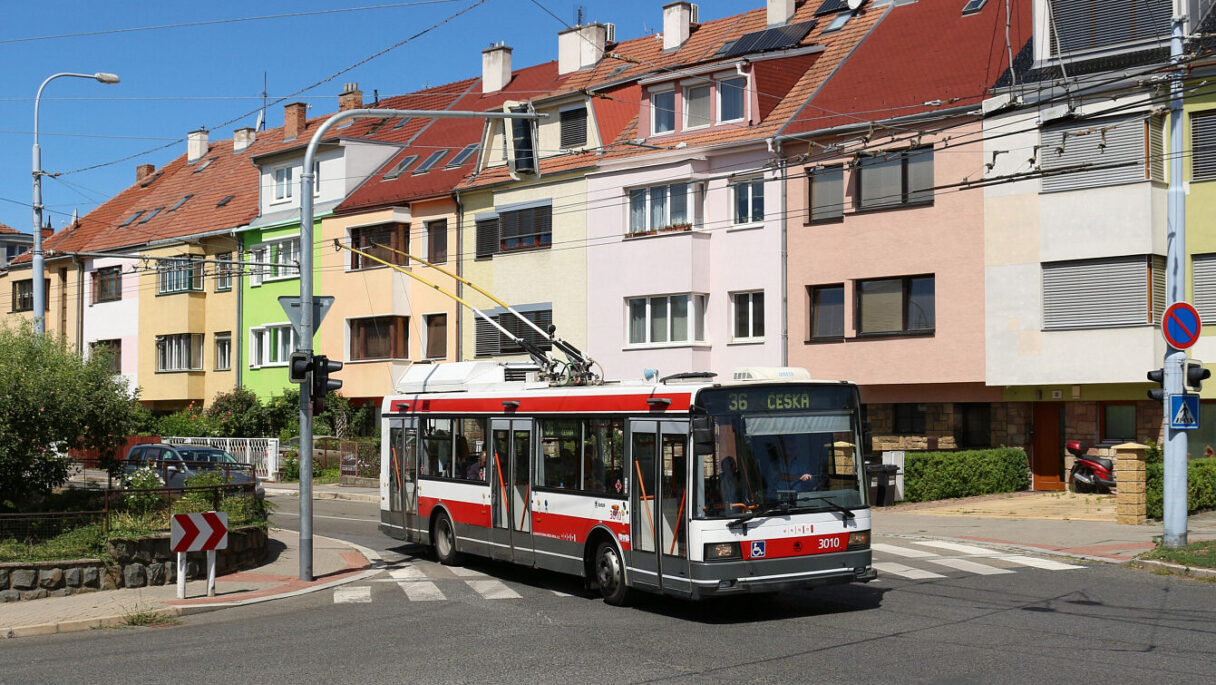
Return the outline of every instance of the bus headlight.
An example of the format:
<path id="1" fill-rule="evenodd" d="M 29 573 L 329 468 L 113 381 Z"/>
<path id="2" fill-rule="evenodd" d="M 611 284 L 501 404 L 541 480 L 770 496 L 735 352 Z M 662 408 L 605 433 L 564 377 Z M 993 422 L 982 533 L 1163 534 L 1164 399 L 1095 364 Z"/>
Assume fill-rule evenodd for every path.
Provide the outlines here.
<path id="1" fill-rule="evenodd" d="M 865 549 L 870 547 L 870 530 L 860 531 L 850 532 L 847 547 L 849 549 Z"/>
<path id="2" fill-rule="evenodd" d="M 741 559 L 740 546 L 735 542 L 726 542 L 724 543 L 707 543 L 705 546 L 705 560 L 708 561 L 734 559 Z"/>

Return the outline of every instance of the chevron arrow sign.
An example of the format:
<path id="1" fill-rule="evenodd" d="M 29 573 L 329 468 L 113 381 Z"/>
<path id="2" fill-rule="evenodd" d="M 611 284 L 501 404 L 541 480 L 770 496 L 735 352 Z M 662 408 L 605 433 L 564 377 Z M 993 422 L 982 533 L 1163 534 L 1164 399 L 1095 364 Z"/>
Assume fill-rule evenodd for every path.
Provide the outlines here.
<path id="1" fill-rule="evenodd" d="M 213 512 L 186 514 L 176 514 L 171 517 L 171 552 L 184 552 L 226 549 L 228 542 L 227 513 Z"/>

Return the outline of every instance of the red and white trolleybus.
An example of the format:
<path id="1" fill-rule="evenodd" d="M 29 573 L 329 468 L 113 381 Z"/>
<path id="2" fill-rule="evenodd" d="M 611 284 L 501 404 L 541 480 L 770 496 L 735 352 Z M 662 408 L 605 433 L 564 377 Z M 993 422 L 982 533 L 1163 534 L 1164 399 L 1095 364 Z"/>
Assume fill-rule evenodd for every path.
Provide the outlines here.
<path id="1" fill-rule="evenodd" d="M 870 519 L 862 451 L 863 437 L 858 389 L 853 383 L 814 381 L 801 369 L 741 369 L 730 382 L 715 382 L 709 374 L 693 373 L 660 379 L 564 386 L 510 379 L 520 374 L 513 366 L 488 361 L 413 367 L 383 404 L 381 530 L 392 537 L 431 545 L 441 563 L 454 564 L 465 553 L 583 576 L 612 604 L 622 604 L 633 589 L 694 598 L 871 580 Z"/>

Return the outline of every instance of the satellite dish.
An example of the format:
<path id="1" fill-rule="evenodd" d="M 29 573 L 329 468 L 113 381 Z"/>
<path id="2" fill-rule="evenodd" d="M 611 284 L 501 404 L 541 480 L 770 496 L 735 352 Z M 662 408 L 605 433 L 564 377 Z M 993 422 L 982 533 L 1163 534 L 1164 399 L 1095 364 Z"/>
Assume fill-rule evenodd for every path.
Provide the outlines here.
<path id="1" fill-rule="evenodd" d="M 847 0 L 847 5 L 850 10 L 856 10 L 863 4 L 865 0 Z"/>

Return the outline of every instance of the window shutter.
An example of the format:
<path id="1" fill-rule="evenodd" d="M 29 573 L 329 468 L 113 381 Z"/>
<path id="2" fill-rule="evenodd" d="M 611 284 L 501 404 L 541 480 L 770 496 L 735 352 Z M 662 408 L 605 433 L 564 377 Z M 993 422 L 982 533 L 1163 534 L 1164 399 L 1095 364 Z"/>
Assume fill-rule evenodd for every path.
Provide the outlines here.
<path id="1" fill-rule="evenodd" d="M 1166 181 L 1163 132 L 1163 126 L 1164 118 L 1159 116 L 1153 116 L 1146 119 L 1145 124 L 1147 129 L 1149 158 L 1146 165 L 1146 179 L 1162 182 Z"/>
<path id="2" fill-rule="evenodd" d="M 1192 180 L 1196 181 L 1216 179 L 1216 110 L 1199 114 L 1191 115 L 1192 175 Z"/>
<path id="3" fill-rule="evenodd" d="M 1049 263 L 1043 263 L 1043 327 L 1046 330 L 1144 325 L 1150 316 L 1148 297 L 1148 263 L 1144 255 L 1111 259 Z"/>
<path id="4" fill-rule="evenodd" d="M 1051 0 L 1051 19 L 1055 29 L 1052 33 L 1052 53 L 1057 54 L 1147 40 L 1167 40 L 1170 34 L 1171 5 L 1166 2 L 1147 2 L 1141 0 Z"/>
<path id="5" fill-rule="evenodd" d="M 578 148 L 587 144 L 587 111 L 585 107 L 560 112 L 560 124 L 561 128 L 560 139 L 560 147 L 565 148 Z"/>
<path id="6" fill-rule="evenodd" d="M 1149 322 L 1159 324 L 1164 314 L 1167 304 L 1166 261 L 1165 257 L 1154 255 L 1150 257 L 1152 286 L 1152 309 Z"/>
<path id="7" fill-rule="evenodd" d="M 520 216 L 528 210 L 520 210 L 518 211 L 505 212 L 500 215 L 499 223 L 500 239 L 518 238 L 522 221 Z"/>
<path id="8" fill-rule="evenodd" d="M 499 241 L 499 219 L 495 218 L 476 221 L 476 258 L 488 258 L 498 251 Z M 479 319 L 479 325 L 483 322 Z"/>
<path id="9" fill-rule="evenodd" d="M 1144 182 L 1145 126 L 1141 124 L 1143 117 L 1127 117 L 1117 119 L 1091 120 L 1068 126 L 1045 128 L 1041 134 L 1042 145 L 1039 152 L 1041 168 L 1045 171 L 1062 170 L 1057 174 L 1042 177 L 1042 192 L 1053 192 L 1138 182 Z"/>
<path id="10" fill-rule="evenodd" d="M 1202 321 L 1209 321 L 1216 322 L 1216 253 L 1194 255 L 1192 259 L 1193 275 L 1193 303 L 1200 315 Z"/>
<path id="11" fill-rule="evenodd" d="M 550 205 L 534 208 L 534 220 L 535 232 L 542 235 L 551 235 L 552 231 L 552 208 Z M 543 239 L 539 242 L 543 244 L 547 244 L 551 241 Z"/>
<path id="12" fill-rule="evenodd" d="M 488 322 L 481 317 L 477 317 L 475 321 L 475 356 L 480 357 L 498 356 L 500 350 L 499 339 L 500 334 L 498 330 Z"/>

